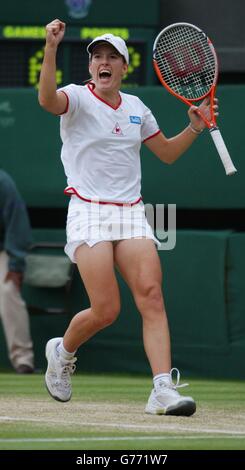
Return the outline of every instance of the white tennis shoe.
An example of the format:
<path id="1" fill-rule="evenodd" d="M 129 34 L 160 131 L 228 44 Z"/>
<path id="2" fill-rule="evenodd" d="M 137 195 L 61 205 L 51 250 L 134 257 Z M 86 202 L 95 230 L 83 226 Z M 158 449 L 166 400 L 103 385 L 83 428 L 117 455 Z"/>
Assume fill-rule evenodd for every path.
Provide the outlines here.
<path id="1" fill-rule="evenodd" d="M 54 399 L 58 401 L 65 402 L 70 400 L 72 395 L 71 376 L 74 372 L 76 367 L 74 363 L 76 362 L 77 358 L 73 358 L 69 360 L 66 360 L 60 357 L 57 350 L 57 346 L 59 345 L 63 338 L 53 338 L 47 342 L 45 351 L 46 357 L 48 364 L 47 370 L 45 376 L 45 381 L 47 389 L 50 394 Z"/>
<path id="2" fill-rule="evenodd" d="M 178 369 L 174 368 L 170 370 L 170 379 L 169 384 L 163 381 L 157 390 L 153 389 L 151 393 L 147 404 L 145 410 L 145 412 L 149 414 L 164 415 L 186 416 L 190 416 L 195 413 L 196 409 L 196 404 L 192 397 L 181 396 L 176 389 L 182 387 L 189 385 L 187 384 L 179 385 L 180 375 Z M 173 383 L 172 376 L 174 371 L 177 371 L 177 379 L 175 384 Z"/>

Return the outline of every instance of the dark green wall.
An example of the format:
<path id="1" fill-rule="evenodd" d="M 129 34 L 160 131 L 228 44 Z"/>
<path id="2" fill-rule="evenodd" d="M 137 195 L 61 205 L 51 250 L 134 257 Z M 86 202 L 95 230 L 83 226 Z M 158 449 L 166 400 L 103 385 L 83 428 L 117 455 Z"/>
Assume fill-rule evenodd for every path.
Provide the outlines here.
<path id="1" fill-rule="evenodd" d="M 158 24 L 159 20 L 159 0 L 151 0 L 150 4 L 141 0 L 123 0 L 123 3 L 116 4 L 114 0 L 92 0 L 91 5 L 85 18 L 75 18 L 69 14 L 69 9 L 65 0 L 20 0 L 14 0 L 11 2 L 5 2 L 1 7 L 1 15 L 0 22 L 11 24 L 45 24 L 55 18 L 59 18 L 70 23 L 82 25 L 124 25 L 128 26 L 132 25 L 141 27 L 145 25 L 154 26 Z"/>

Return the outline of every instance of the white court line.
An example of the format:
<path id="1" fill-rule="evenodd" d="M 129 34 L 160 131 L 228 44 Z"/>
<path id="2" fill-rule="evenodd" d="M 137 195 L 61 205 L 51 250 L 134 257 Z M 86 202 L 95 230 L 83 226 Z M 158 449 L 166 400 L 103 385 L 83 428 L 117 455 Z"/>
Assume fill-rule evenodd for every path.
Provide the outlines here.
<path id="1" fill-rule="evenodd" d="M 182 439 L 180 440 L 207 439 L 228 439 L 233 438 L 237 439 L 238 436 L 209 436 L 211 437 L 204 436 L 188 435 L 190 436 L 183 435 L 178 436 L 131 436 L 125 437 L 127 436 L 119 437 L 88 437 L 72 438 L 74 437 L 68 438 L 69 437 L 61 438 L 0 438 L 0 443 L 25 443 L 32 442 L 36 443 L 41 442 L 47 443 L 48 442 L 79 442 L 86 441 L 84 442 L 101 441 L 126 441 L 159 440 L 163 441 L 165 440 Z M 244 434 L 239 437 L 244 438 Z"/>
<path id="2" fill-rule="evenodd" d="M 168 432 L 195 432 L 201 434 L 219 434 L 223 435 L 236 436 L 245 436 L 245 431 L 231 430 L 227 429 L 219 429 L 201 428 L 193 426 L 184 427 L 177 424 L 165 423 L 160 423 L 153 425 L 149 425 L 145 424 L 141 425 L 136 424 L 118 423 L 92 422 L 84 422 L 79 426 L 86 427 L 110 427 L 120 429 L 133 429 L 154 430 Z M 62 424 L 69 425 L 78 424 L 77 422 L 67 421 L 53 421 L 43 418 L 35 418 L 0 416 L 0 421 L 27 422 L 38 422 L 42 423 L 62 425 Z"/>

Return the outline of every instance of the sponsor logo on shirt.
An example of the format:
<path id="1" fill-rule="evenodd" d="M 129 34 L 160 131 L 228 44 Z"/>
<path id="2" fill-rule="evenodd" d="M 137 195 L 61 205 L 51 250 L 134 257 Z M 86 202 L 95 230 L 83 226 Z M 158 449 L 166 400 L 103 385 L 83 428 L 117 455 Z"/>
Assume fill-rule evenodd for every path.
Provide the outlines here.
<path id="1" fill-rule="evenodd" d="M 129 116 L 131 124 L 132 123 L 137 124 L 141 124 L 141 118 L 138 116 Z"/>
<path id="2" fill-rule="evenodd" d="M 119 135 L 123 135 L 123 133 L 120 127 L 118 122 L 117 122 L 114 127 L 112 131 L 113 134 Z"/>

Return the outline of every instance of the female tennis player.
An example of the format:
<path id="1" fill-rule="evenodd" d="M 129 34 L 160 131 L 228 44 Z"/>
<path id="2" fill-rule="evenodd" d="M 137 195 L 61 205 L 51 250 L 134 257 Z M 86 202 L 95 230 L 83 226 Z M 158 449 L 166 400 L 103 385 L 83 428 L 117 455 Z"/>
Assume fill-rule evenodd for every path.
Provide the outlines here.
<path id="1" fill-rule="evenodd" d="M 88 46 L 90 81 L 85 87 L 72 84 L 56 91 L 56 52 L 65 32 L 65 23 L 56 19 L 46 26 L 46 44 L 40 79 L 39 98 L 40 105 L 49 112 L 61 116 L 61 138 L 63 143 L 61 155 L 68 184 L 65 192 L 71 196 L 67 219 L 67 242 L 65 250 L 70 259 L 77 265 L 90 300 L 90 307 L 74 316 L 63 338 L 53 338 L 46 344 L 46 356 L 48 365 L 45 377 L 47 389 L 54 399 L 65 402 L 71 399 L 71 376 L 75 368 L 75 351 L 100 330 L 112 324 L 116 319 L 120 310 L 119 290 L 114 269 L 118 269 L 130 288 L 143 321 L 143 339 L 145 351 L 152 370 L 154 386 L 145 409 L 146 413 L 190 416 L 195 412 L 196 406 L 193 398 L 180 395 L 177 390 L 180 375 L 177 369 L 177 384 L 173 380 L 168 323 L 163 300 L 161 267 L 156 248 L 158 243 L 146 219 L 141 194 L 140 146 L 142 142 L 165 163 L 171 164 L 186 151 L 205 127 L 194 105 L 188 111 L 190 123 L 181 133 L 169 139 L 161 132 L 151 112 L 138 97 L 120 92 L 121 80 L 128 70 L 129 56 L 124 40 L 111 34 L 105 34 L 94 39 Z M 210 116 L 209 101 L 204 99 L 200 107 L 205 116 Z M 217 115 L 217 100 L 214 105 Z"/>

